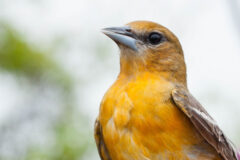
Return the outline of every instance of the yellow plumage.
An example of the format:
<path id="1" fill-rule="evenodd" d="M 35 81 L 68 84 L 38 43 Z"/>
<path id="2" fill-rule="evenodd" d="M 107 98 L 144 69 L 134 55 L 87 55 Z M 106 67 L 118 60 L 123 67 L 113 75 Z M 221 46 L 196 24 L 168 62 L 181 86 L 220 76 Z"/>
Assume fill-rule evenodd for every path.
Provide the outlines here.
<path id="1" fill-rule="evenodd" d="M 212 120 L 201 106 L 193 99 L 188 94 L 186 79 L 186 69 L 182 49 L 178 40 L 169 30 L 162 26 L 155 23 L 143 21 L 139 21 L 128 24 L 128 28 L 110 28 L 105 33 L 119 45 L 121 52 L 120 59 L 121 69 L 118 78 L 106 93 L 101 103 L 99 116 L 96 122 L 95 136 L 100 155 L 103 160 L 203 160 L 211 160 L 230 159 L 225 157 L 231 157 L 231 160 L 235 160 L 233 150 L 228 144 L 227 140 L 219 141 L 216 137 L 224 137 L 222 133 L 215 124 L 211 124 Z M 172 91 L 181 88 L 185 91 L 181 94 L 176 93 L 174 99 Z M 207 119 L 201 118 L 201 114 L 206 114 Z M 190 108 L 195 106 L 196 113 Z M 211 126 L 216 128 L 206 128 Z M 221 148 L 219 150 L 217 142 Z M 208 136 L 209 132 L 211 136 Z"/>

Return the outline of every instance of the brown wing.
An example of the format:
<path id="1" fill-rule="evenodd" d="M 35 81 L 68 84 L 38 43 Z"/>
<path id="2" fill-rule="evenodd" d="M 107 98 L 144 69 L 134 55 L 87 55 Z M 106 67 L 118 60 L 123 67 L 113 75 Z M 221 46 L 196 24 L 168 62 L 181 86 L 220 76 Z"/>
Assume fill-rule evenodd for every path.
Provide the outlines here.
<path id="1" fill-rule="evenodd" d="M 179 108 L 180 109 L 185 113 L 199 132 L 209 144 L 213 146 L 216 151 L 221 155 L 224 160 L 237 160 L 236 152 L 230 142 L 223 133 L 214 120 L 201 105 L 186 89 L 182 88 L 179 88 L 172 91 L 172 96 L 174 101 Z"/>
<path id="2" fill-rule="evenodd" d="M 100 156 L 101 160 L 112 160 L 109 154 L 105 144 L 104 141 L 102 131 L 102 127 L 98 119 L 96 119 L 95 123 L 95 127 L 94 134 L 96 143 L 98 150 L 98 152 Z"/>

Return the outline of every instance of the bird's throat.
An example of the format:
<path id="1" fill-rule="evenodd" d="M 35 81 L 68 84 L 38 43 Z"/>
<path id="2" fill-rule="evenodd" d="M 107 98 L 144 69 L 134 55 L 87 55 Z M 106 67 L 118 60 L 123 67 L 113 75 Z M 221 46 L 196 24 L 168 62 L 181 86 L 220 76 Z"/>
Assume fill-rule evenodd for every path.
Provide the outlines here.
<path id="1" fill-rule="evenodd" d="M 129 78 L 136 77 L 141 74 L 150 73 L 163 78 L 173 83 L 179 84 L 184 86 L 187 87 L 186 84 L 186 71 L 185 64 L 181 66 L 179 66 L 175 63 L 173 64 L 169 62 L 164 61 L 160 61 L 157 63 L 149 63 L 149 60 L 145 59 L 144 56 L 131 56 L 121 55 L 120 60 L 120 72 L 119 77 L 127 77 Z"/>

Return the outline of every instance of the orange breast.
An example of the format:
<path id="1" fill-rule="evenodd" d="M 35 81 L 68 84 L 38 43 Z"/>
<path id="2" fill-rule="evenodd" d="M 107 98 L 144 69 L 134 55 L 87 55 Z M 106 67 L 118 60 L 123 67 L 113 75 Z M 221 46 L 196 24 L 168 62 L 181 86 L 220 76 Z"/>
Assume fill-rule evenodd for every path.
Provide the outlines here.
<path id="1" fill-rule="evenodd" d="M 118 79 L 105 95 L 102 101 L 99 118 L 101 124 L 102 124 L 104 140 L 110 154 L 113 160 L 147 160 L 170 159 L 188 159 L 202 157 L 202 159 L 207 159 L 205 155 L 214 153 L 211 148 L 198 133 L 188 119 L 175 105 L 171 99 L 171 92 L 174 87 L 174 85 L 165 80 L 165 79 L 150 73 L 144 73 L 132 78 L 128 78 L 123 76 Z M 216 155 L 212 155 L 213 159 Z"/>

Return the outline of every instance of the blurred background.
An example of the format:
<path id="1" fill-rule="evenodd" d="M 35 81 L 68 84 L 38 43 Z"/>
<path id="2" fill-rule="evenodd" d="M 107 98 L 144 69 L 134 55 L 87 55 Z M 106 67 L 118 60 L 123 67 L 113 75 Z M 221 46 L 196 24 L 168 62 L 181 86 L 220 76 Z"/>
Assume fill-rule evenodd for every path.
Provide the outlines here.
<path id="1" fill-rule="evenodd" d="M 0 160 L 99 160 L 93 136 L 94 121 L 97 116 L 101 99 L 108 88 L 115 80 L 119 71 L 119 52 L 117 46 L 109 39 L 100 32 L 101 28 L 113 26 L 121 26 L 131 21 L 138 20 L 151 20 L 166 26 L 176 34 L 180 40 L 184 49 L 186 62 L 188 69 L 188 78 L 189 88 L 195 96 L 205 107 L 216 120 L 227 136 L 234 142 L 236 146 L 240 147 L 240 84 L 240 0 L 234 0 L 184 0 L 180 1 L 174 0 L 123 0 L 119 1 L 105 0 L 0 0 L 0 142 Z"/>

